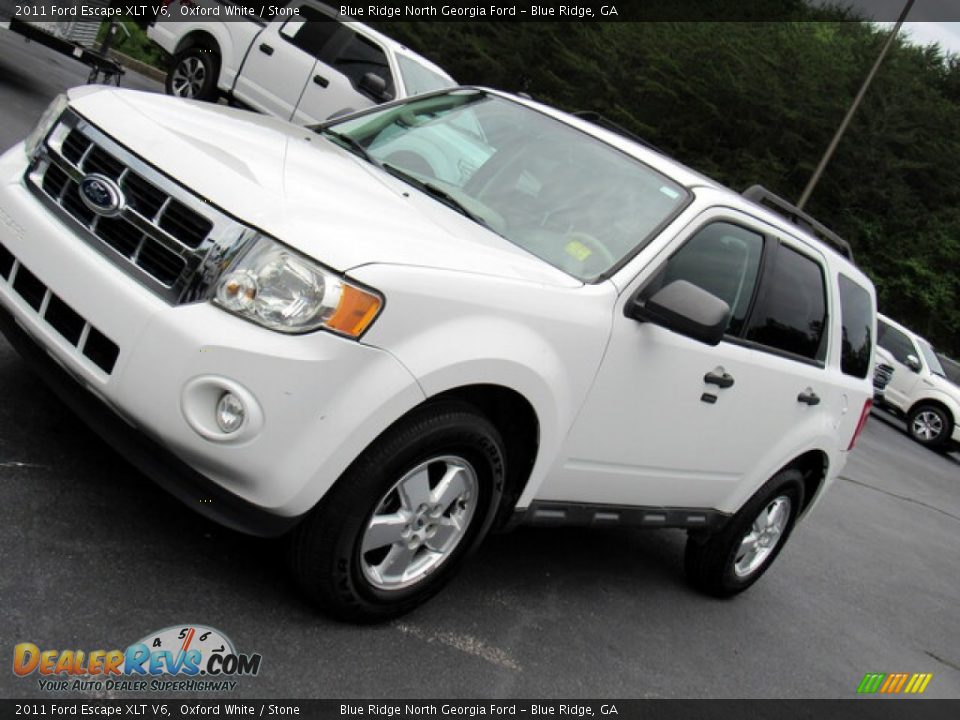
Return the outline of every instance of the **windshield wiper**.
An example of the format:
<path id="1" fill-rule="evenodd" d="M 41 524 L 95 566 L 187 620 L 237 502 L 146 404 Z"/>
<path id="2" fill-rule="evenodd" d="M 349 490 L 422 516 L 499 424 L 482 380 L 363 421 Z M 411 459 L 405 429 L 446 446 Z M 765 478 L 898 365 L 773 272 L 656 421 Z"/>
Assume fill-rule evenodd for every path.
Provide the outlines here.
<path id="1" fill-rule="evenodd" d="M 372 156 L 362 144 L 354 138 L 343 133 L 329 129 L 321 129 L 316 132 L 331 137 L 344 143 L 357 154 L 370 163 L 379 168 L 384 167 L 379 160 Z"/>
<path id="2" fill-rule="evenodd" d="M 391 164 L 384 163 L 379 166 L 389 173 L 409 183 L 415 187 L 459 212 L 471 220 L 487 228 L 492 229 L 487 221 L 481 216 L 472 211 L 454 196 L 445 190 L 431 183 L 422 180 Z"/>

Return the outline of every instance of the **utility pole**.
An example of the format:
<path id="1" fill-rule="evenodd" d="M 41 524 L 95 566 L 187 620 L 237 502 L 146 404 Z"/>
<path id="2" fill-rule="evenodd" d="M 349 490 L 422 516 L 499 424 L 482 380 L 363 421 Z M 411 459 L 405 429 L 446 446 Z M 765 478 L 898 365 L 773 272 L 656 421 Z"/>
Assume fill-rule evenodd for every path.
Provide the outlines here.
<path id="1" fill-rule="evenodd" d="M 854 99 L 802 194 L 797 204 L 798 208 L 803 209 L 835 151 L 847 128 L 874 78 L 899 31 L 915 0 L 907 0 L 906 4 L 875 62 Z"/>

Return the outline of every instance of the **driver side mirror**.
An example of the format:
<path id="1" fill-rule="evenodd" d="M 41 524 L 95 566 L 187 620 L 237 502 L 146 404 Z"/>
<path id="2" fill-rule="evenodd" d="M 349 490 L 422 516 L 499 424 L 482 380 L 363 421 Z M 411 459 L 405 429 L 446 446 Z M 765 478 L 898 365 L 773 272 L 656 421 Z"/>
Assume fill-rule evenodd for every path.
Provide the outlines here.
<path id="1" fill-rule="evenodd" d="M 905 365 L 914 372 L 919 373 L 922 367 L 918 357 L 912 354 L 911 354 L 906 357 Z"/>
<path id="2" fill-rule="evenodd" d="M 686 280 L 675 280 L 644 301 L 639 295 L 626 304 L 625 315 L 639 321 L 648 321 L 672 331 L 711 346 L 716 346 L 722 339 L 727 326 L 731 310 L 726 302 Z"/>
<path id="3" fill-rule="evenodd" d="M 386 93 L 386 80 L 382 77 L 372 72 L 368 72 L 362 76 L 359 82 L 359 89 L 372 97 L 378 102 L 382 102 L 389 99 Z"/>

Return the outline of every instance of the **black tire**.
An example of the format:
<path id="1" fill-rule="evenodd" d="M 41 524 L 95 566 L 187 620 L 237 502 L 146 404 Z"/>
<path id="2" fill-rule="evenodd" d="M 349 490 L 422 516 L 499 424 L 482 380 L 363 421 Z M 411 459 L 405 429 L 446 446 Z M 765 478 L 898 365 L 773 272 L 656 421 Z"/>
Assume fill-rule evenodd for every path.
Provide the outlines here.
<path id="1" fill-rule="evenodd" d="M 907 417 L 907 431 L 913 439 L 926 447 L 940 451 L 946 451 L 950 446 L 950 442 L 953 431 L 953 421 L 949 414 L 942 408 L 936 405 L 923 404 L 912 408 Z M 931 431 L 937 434 L 930 435 Z"/>
<path id="2" fill-rule="evenodd" d="M 746 590 L 762 576 L 772 564 L 788 540 L 803 502 L 804 494 L 803 477 L 797 469 L 787 469 L 774 476 L 715 534 L 690 534 L 687 541 L 685 557 L 685 567 L 688 579 L 695 588 L 715 597 L 728 597 Z M 743 575 L 738 574 L 736 565 L 741 544 L 762 512 L 783 497 L 789 501 L 789 516 L 777 542 L 756 567 Z"/>
<path id="3" fill-rule="evenodd" d="M 185 98 L 213 102 L 218 101 L 219 93 L 217 85 L 220 67 L 220 58 L 215 50 L 199 46 L 194 46 L 179 53 L 173 57 L 165 82 L 165 90 L 167 94 Z"/>
<path id="4" fill-rule="evenodd" d="M 290 537 L 290 561 L 295 577 L 308 596 L 322 609 L 338 619 L 356 622 L 382 622 L 407 612 L 429 599 L 451 579 L 466 556 L 477 547 L 489 529 L 503 493 L 506 455 L 501 437 L 493 425 L 469 405 L 449 402 L 426 405 L 382 435 L 357 459 Z M 362 552 L 362 542 L 375 513 L 390 499 L 403 499 L 391 489 L 413 470 L 429 461 L 442 462 L 451 458 L 467 461 L 476 481 L 476 502 L 456 542 L 436 565 L 406 587 L 380 587 L 370 578 L 371 554 L 381 550 Z M 383 552 L 404 551 L 402 545 L 383 546 Z M 414 557 L 426 557 L 427 551 L 417 550 Z M 389 512 L 407 512 L 399 506 Z M 435 468 L 432 463 L 428 469 L 433 477 Z M 437 488 L 432 476 L 430 488 Z M 414 526 L 412 520 L 404 532 Z"/>

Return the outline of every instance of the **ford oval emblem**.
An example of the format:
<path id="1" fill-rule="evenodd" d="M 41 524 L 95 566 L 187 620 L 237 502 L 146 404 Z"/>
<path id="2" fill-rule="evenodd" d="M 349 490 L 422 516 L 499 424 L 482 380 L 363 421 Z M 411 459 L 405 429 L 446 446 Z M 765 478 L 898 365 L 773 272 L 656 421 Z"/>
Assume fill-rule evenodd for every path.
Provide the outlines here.
<path id="1" fill-rule="evenodd" d="M 117 183 L 111 179 L 101 174 L 89 174 L 82 178 L 79 185 L 79 194 L 84 204 L 94 212 L 100 215 L 110 217 L 117 215 L 123 209 L 125 202 L 124 194 Z"/>

